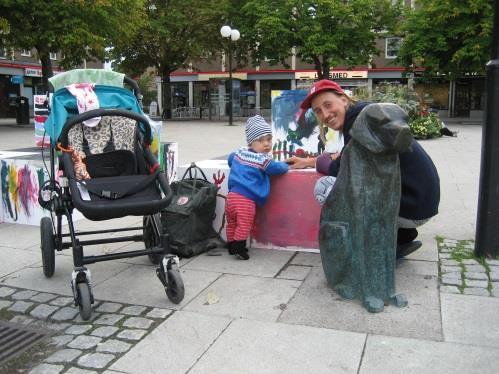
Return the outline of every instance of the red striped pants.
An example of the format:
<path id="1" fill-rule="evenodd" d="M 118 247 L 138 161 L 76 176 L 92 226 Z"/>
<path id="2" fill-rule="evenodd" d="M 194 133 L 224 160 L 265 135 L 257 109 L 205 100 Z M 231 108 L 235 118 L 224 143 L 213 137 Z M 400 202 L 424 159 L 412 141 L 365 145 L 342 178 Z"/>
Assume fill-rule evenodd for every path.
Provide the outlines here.
<path id="1" fill-rule="evenodd" d="M 256 205 L 254 201 L 244 196 L 234 192 L 229 192 L 227 196 L 225 207 L 225 211 L 227 223 L 226 230 L 227 242 L 246 240 L 249 236 L 253 226 L 256 209 Z"/>

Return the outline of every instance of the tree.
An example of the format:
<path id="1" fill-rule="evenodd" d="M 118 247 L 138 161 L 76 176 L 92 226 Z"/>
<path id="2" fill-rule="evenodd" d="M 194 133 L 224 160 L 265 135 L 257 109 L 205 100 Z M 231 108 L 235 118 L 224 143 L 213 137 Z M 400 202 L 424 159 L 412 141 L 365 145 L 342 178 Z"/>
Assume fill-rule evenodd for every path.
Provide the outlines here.
<path id="1" fill-rule="evenodd" d="M 79 65 L 85 59 L 96 58 L 103 61 L 106 46 L 120 39 L 125 39 L 139 27 L 143 8 L 141 0 L 102 0 L 98 1 L 76 0 L 39 0 L 35 1 L 25 0 L 0 0 L 0 21 L 3 31 L 0 35 L 0 43 L 3 47 L 19 49 L 36 49 L 37 56 L 40 60 L 42 65 L 42 83 L 47 88 L 49 79 L 53 74 L 50 53 L 61 52 L 63 58 L 60 64 L 62 68 L 70 68 Z"/>
<path id="2" fill-rule="evenodd" d="M 402 27 L 404 40 L 398 54 L 398 60 L 406 66 L 410 68 L 423 66 L 427 75 L 442 74 L 452 79 L 467 73 L 484 73 L 486 63 L 490 57 L 490 51 L 492 30 L 493 0 L 450 0 L 444 1 L 418 0 L 416 9 L 408 11 L 405 16 L 406 20 Z"/>
<path id="3" fill-rule="evenodd" d="M 144 106 L 149 106 L 152 101 L 156 99 L 157 95 L 157 92 L 153 73 L 150 71 L 146 71 L 136 81 L 139 87 L 141 94 L 143 95 L 142 100 Z"/>
<path id="4" fill-rule="evenodd" d="M 149 67 L 155 67 L 162 80 L 162 94 L 164 114 L 168 119 L 171 115 L 170 74 L 182 67 L 189 67 L 190 62 L 198 60 L 204 55 L 220 49 L 221 43 L 219 31 L 225 6 L 223 2 L 215 0 L 151 0 L 145 2 L 145 24 L 133 37 L 125 41 L 113 45 L 112 55 L 114 59 L 113 65 L 122 71 L 132 75 L 139 75 Z"/>
<path id="5" fill-rule="evenodd" d="M 319 79 L 327 78 L 332 67 L 340 65 L 350 68 L 369 63 L 372 55 L 379 54 L 376 45 L 377 33 L 393 30 L 400 11 L 399 6 L 392 6 L 391 0 L 353 0 L 349 1 L 339 0 L 249 0 L 243 8 L 238 21 L 244 39 L 250 43 L 252 58 L 257 62 L 266 58 L 272 63 L 284 63 L 285 59 L 291 55 L 294 46 L 298 57 L 308 63 L 312 63 L 317 71 Z"/>

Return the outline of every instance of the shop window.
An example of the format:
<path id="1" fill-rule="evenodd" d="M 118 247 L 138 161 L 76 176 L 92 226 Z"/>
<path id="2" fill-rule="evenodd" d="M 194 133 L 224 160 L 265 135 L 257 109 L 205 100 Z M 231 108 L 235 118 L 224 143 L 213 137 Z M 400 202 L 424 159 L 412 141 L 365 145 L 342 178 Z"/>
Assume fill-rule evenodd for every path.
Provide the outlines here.
<path id="1" fill-rule="evenodd" d="M 21 56 L 27 57 L 31 57 L 31 51 L 26 49 L 22 49 L 24 50 L 21 50 Z"/>
<path id="2" fill-rule="evenodd" d="M 188 101 L 189 95 L 188 82 L 176 82 L 171 84 L 172 94 L 172 108 L 182 107 L 186 107 L 189 105 Z"/>
<path id="3" fill-rule="evenodd" d="M 291 81 L 287 80 L 275 80 L 273 81 L 270 80 L 266 81 L 261 81 L 260 92 L 260 109 L 271 109 L 271 91 L 276 90 L 291 90 Z"/>
<path id="4" fill-rule="evenodd" d="M 194 82 L 193 85 L 193 106 L 199 108 L 205 108 L 209 107 L 209 83 L 207 82 Z"/>
<path id="5" fill-rule="evenodd" d="M 52 51 L 49 55 L 50 59 L 53 60 L 57 60 L 57 53 L 52 53 Z"/>
<path id="6" fill-rule="evenodd" d="M 386 45 L 385 52 L 386 50 L 385 58 L 389 59 L 393 59 L 396 58 L 401 45 L 402 39 L 398 37 L 390 37 L 385 39 Z"/>

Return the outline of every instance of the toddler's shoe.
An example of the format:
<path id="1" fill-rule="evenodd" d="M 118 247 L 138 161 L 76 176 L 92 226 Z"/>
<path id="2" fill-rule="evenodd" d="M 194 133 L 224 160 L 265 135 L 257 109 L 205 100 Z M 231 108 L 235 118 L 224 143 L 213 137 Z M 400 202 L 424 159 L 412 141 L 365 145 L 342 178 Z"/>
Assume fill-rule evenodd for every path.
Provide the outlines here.
<path id="1" fill-rule="evenodd" d="M 236 253 L 233 247 L 235 242 L 227 242 L 226 246 L 228 249 L 228 253 L 231 255 L 235 255 Z"/>
<path id="2" fill-rule="evenodd" d="M 243 260 L 248 260 L 249 258 L 248 250 L 246 247 L 246 242 L 247 241 L 243 240 L 241 241 L 237 241 L 233 242 L 232 249 L 234 252 L 238 257 L 239 258 Z"/>

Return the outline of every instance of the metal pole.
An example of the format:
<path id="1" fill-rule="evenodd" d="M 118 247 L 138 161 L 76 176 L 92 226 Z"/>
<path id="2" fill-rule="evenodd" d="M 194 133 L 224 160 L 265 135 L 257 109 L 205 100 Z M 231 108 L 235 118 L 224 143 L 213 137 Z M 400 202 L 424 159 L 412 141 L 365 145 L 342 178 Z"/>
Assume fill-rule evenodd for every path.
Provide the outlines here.
<path id="1" fill-rule="evenodd" d="M 229 37 L 229 87 L 230 85 L 229 92 L 229 126 L 233 126 L 233 101 L 232 103 L 233 97 L 232 74 L 232 44 Z"/>
<path id="2" fill-rule="evenodd" d="M 485 118 L 485 126 L 482 132 L 482 147 L 479 194 L 475 246 L 475 255 L 480 256 L 495 257 L 499 255 L 499 137 L 499 95 L 499 0 L 495 0 L 494 5 L 494 20 L 492 36 L 492 43 L 491 60 L 486 64 L 487 74 L 487 100 Z"/>

